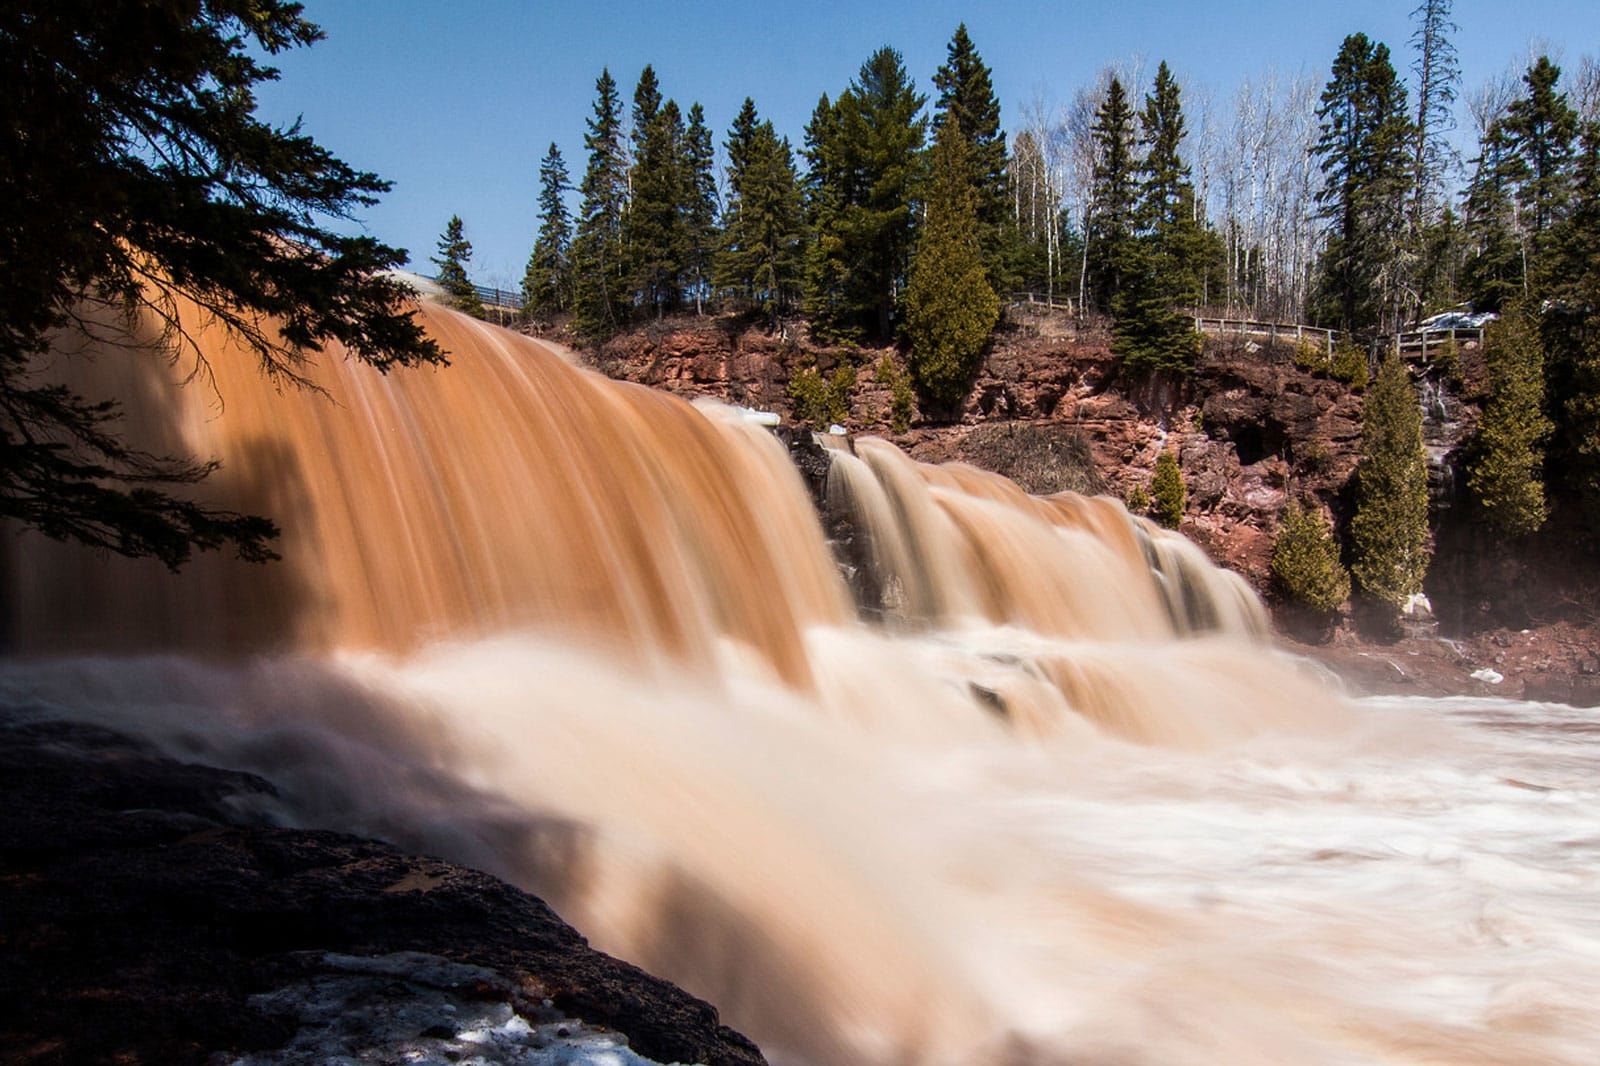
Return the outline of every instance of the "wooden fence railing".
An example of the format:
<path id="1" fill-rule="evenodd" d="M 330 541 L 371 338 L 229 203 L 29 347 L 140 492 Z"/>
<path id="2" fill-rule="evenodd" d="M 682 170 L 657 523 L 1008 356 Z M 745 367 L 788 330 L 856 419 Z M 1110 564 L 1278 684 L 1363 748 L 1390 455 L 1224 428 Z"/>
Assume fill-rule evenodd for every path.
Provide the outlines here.
<path id="1" fill-rule="evenodd" d="M 1059 311 L 1068 314 L 1076 314 L 1075 302 L 1069 297 L 1056 296 L 1048 293 L 1030 292 L 1012 292 L 1006 298 L 1010 306 L 1025 307 L 1047 311 Z"/>
<path id="2" fill-rule="evenodd" d="M 1441 347 L 1447 343 L 1461 344 L 1470 342 L 1475 343 L 1481 342 L 1483 334 L 1482 327 L 1456 327 L 1445 329 L 1429 329 L 1400 333 L 1380 339 L 1374 346 L 1375 352 L 1392 348 L 1398 353 L 1419 352 L 1423 360 L 1427 360 L 1430 349 Z"/>
<path id="3" fill-rule="evenodd" d="M 1296 323 L 1284 323 L 1200 316 L 1192 317 L 1196 332 L 1222 336 L 1262 336 L 1274 341 L 1291 339 L 1297 342 L 1308 341 L 1325 347 L 1331 357 L 1335 342 L 1335 331 L 1328 329 Z"/>

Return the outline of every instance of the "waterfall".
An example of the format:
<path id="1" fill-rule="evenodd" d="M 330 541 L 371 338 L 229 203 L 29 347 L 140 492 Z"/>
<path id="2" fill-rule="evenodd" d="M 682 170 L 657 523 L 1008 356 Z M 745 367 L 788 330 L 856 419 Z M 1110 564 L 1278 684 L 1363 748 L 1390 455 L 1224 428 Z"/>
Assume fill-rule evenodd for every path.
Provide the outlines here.
<path id="1" fill-rule="evenodd" d="M 1272 646 L 1258 600 L 1187 541 L 1100 497 L 1034 497 L 977 468 L 918 464 L 884 440 L 833 441 L 821 515 L 780 441 L 738 412 L 600 378 L 543 343 L 428 305 L 421 318 L 453 365 L 380 373 L 331 348 L 307 371 L 320 392 L 276 390 L 212 326 L 192 317 L 197 350 L 171 363 L 105 340 L 53 361 L 50 372 L 90 395 L 121 398 L 134 443 L 156 451 L 222 461 L 198 491 L 209 502 L 275 518 L 283 561 L 259 567 L 211 554 L 178 573 L 10 531 L 3 543 L 10 658 L 0 664 L 0 702 L 14 713 L 86 717 L 138 733 L 174 755 L 262 773 L 280 786 L 282 821 L 369 833 L 485 868 L 541 894 L 597 944 L 706 996 L 779 1063 L 842 1066 L 1098 1063 L 1574 1063 L 1593 1059 L 1600 974 L 1582 803 L 1552 815 L 1547 792 L 1505 785 L 1506 769 L 1578 798 L 1596 777 L 1560 734 L 1522 735 L 1436 714 L 1351 705 Z M 1557 882 L 1539 873 L 1563 855 Z"/>

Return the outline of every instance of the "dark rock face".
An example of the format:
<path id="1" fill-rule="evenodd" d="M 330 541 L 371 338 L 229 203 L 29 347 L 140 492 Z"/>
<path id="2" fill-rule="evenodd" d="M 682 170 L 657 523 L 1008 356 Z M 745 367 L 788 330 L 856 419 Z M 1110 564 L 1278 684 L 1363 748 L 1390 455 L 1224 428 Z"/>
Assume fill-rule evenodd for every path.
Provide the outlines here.
<path id="1" fill-rule="evenodd" d="M 350 971 L 349 959 L 413 952 L 497 975 L 451 992 L 537 1021 L 555 1012 L 625 1034 L 635 1052 L 660 1061 L 752 1066 L 765 1060 L 750 1041 L 719 1023 L 715 1009 L 667 983 L 596 951 L 540 901 L 484 874 L 344 834 L 269 827 L 252 813 L 273 788 L 259 777 L 172 761 L 117 733 L 77 723 L 0 720 L 0 1003 L 0 1062 L 205 1062 L 212 1054 L 281 1048 L 296 1035 L 297 1022 L 271 1007 L 273 991 Z"/>

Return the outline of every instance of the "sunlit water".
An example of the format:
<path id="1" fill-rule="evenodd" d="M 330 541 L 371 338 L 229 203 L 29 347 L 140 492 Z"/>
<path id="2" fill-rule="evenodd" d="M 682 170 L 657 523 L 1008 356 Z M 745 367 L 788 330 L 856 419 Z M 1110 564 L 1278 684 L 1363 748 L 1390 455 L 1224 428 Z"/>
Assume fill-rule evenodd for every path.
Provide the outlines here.
<path id="1" fill-rule="evenodd" d="M 1600 1060 L 1600 738 L 1588 712 L 1509 702 L 1352 703 L 1272 647 L 1261 605 L 1238 577 L 1211 566 L 1196 546 L 1100 497 L 1031 497 L 992 473 L 914 463 L 885 441 L 834 442 L 824 516 L 853 530 L 840 570 L 805 485 L 777 439 L 726 409 L 702 407 L 576 369 L 548 346 L 430 307 L 423 322 L 453 352 L 452 368 L 382 375 L 328 353 L 308 372 L 327 395 L 279 394 L 211 327 L 197 333 L 219 393 L 173 383 L 190 371 L 99 341 L 53 368 L 89 393 L 127 399 L 130 434 L 145 447 L 224 461 L 206 490 L 215 501 L 282 521 L 284 562 L 257 569 L 209 555 L 180 575 L 8 532 L 0 542 L 8 648 L 0 684 L 10 714 L 91 718 L 152 739 L 174 755 L 261 772 L 283 791 L 256 815 L 379 836 L 498 873 L 542 895 L 598 945 L 707 997 L 776 1062 L 819 1066 L 1029 1066 L 1033 1064 L 1586 1064 Z"/>
<path id="2" fill-rule="evenodd" d="M 749 677 L 713 691 L 692 679 L 637 678 L 540 641 L 507 639 L 435 649 L 402 661 L 356 655 L 210 670 L 182 660 L 73 661 L 5 670 L 4 702 L 32 714 L 88 717 L 155 738 L 173 754 L 262 772 L 286 790 L 268 814 L 287 822 L 367 832 L 493 870 L 547 897 L 601 947 L 634 960 L 719 1003 L 729 1021 L 756 1035 L 775 1063 L 1590 1063 L 1600 1045 L 1600 819 L 1600 737 L 1590 712 L 1530 703 L 1421 700 L 1359 703 L 1344 730 L 1283 731 L 1189 749 L 1128 744 L 1091 729 L 1026 740 L 999 722 L 959 717 L 933 686 L 918 706 L 868 721 Z"/>

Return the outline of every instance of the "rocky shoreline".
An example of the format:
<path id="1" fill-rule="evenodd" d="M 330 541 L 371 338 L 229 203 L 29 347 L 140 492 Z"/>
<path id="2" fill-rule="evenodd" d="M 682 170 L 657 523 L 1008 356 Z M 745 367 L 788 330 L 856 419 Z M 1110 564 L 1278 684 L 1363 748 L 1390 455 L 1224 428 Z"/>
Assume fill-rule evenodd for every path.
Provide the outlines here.
<path id="1" fill-rule="evenodd" d="M 765 1061 L 753 1042 L 719 1023 L 716 1009 L 664 981 L 596 951 L 539 900 L 482 873 L 349 835 L 271 826 L 261 815 L 274 788 L 260 777 L 167 759 L 134 738 L 96 726 L 35 717 L 0 709 L 0 1002 L 0 1062 L 39 1064 L 124 1063 L 314 1063 L 361 1049 L 364 1061 L 563 1063 L 572 1047 L 604 1050 L 610 1061 L 755 1066 Z"/>

